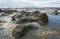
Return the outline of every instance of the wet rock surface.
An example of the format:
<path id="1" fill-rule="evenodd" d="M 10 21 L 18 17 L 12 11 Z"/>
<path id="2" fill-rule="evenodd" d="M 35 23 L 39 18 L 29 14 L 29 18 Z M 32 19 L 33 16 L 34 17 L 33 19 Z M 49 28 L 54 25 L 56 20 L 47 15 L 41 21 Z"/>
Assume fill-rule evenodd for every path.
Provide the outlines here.
<path id="1" fill-rule="evenodd" d="M 38 15 L 38 17 L 41 21 L 42 22 L 48 22 L 48 17 L 46 13 L 41 13 L 43 14 Z"/>
<path id="2" fill-rule="evenodd" d="M 35 12 L 36 14 L 33 15 L 33 16 L 31 16 L 29 15 L 28 17 L 27 15 L 23 16 L 17 19 L 15 23 L 19 24 L 20 26 L 18 26 L 13 30 L 12 34 L 15 38 L 21 38 L 24 37 L 32 29 L 34 29 L 35 25 L 37 30 L 39 28 L 37 27 L 38 25 L 36 26 L 35 24 L 29 24 L 33 22 L 35 22 L 39 24 L 39 22 L 41 21 L 41 22 L 49 22 L 47 21 L 48 20 L 48 16 L 44 13 Z M 44 20 L 44 19 L 46 19 Z M 41 20 L 39 21 L 39 20 Z M 26 14 L 26 13 L 25 13 Z M 38 14 L 37 13 L 38 13 Z M 39 14 L 39 15 L 38 14 Z M 39 21 L 39 22 L 38 22 Z M 21 26 L 22 25 L 22 26 Z"/>

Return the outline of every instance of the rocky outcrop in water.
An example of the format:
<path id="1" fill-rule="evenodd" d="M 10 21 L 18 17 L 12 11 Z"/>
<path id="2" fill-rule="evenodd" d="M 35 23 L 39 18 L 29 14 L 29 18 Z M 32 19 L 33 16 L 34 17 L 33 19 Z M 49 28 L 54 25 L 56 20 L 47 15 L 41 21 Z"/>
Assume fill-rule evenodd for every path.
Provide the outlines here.
<path id="1" fill-rule="evenodd" d="M 39 22 L 48 22 L 48 17 L 46 13 L 39 13 L 35 14 L 35 17 L 39 18 Z"/>
<path id="2" fill-rule="evenodd" d="M 46 13 L 41 13 L 38 11 L 36 11 L 32 12 L 32 16 L 30 12 L 22 11 L 23 12 L 19 15 L 17 17 L 23 20 L 22 18 L 24 18 L 28 20 L 30 19 L 28 18 L 32 19 L 32 17 L 36 19 L 37 19 L 38 17 L 39 21 L 44 22 L 48 22 L 48 17 Z M 34 13 L 34 14 L 33 15 L 33 13 Z"/>
<path id="3" fill-rule="evenodd" d="M 35 12 L 37 13 L 32 16 L 23 16 L 19 18 L 14 22 L 19 25 L 17 26 L 15 26 L 17 27 L 13 30 L 12 35 L 13 36 L 17 39 L 17 38 L 21 38 L 25 36 L 30 30 L 34 29 L 38 29 L 38 28 L 34 26 L 39 26 L 34 24 L 34 25 L 31 23 L 35 22 L 39 24 L 40 20 L 42 22 L 46 22 L 44 23 L 48 22 L 48 18 L 47 14 L 38 12 Z M 23 15 L 26 14 L 25 12 Z"/>
<path id="4" fill-rule="evenodd" d="M 43 14 L 39 15 L 40 20 L 43 22 L 48 22 L 48 17 L 46 13 L 41 13 Z"/>

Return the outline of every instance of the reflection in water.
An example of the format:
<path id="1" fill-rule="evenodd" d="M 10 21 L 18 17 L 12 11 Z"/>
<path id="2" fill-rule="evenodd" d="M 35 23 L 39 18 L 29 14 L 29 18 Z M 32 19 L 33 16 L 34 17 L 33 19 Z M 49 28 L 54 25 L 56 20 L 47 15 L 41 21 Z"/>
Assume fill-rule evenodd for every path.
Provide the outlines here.
<path id="1" fill-rule="evenodd" d="M 54 15 L 55 16 L 49 15 L 49 22 L 47 27 L 53 30 L 60 30 L 60 17 L 59 19 L 60 16 Z"/>

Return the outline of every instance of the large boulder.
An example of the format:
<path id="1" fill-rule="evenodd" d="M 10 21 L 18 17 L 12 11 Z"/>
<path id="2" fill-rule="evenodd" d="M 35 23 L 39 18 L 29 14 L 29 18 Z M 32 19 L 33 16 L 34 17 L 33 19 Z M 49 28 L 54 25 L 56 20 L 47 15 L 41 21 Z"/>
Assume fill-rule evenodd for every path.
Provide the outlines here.
<path id="1" fill-rule="evenodd" d="M 48 17 L 46 13 L 43 13 L 39 16 L 41 21 L 44 22 L 48 22 Z"/>
<path id="2" fill-rule="evenodd" d="M 39 22 L 48 22 L 48 17 L 46 13 L 37 13 L 36 15 L 35 13 L 35 18 L 36 16 L 39 20 Z"/>

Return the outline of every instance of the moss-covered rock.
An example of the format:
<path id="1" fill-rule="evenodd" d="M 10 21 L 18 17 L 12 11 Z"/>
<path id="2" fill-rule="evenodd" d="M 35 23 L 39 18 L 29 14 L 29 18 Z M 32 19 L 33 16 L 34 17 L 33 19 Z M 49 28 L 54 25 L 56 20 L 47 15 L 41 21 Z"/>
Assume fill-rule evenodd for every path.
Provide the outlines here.
<path id="1" fill-rule="evenodd" d="M 36 15 L 37 17 L 38 19 L 39 17 L 39 21 L 44 22 L 48 22 L 48 17 L 46 13 L 41 13 Z"/>

